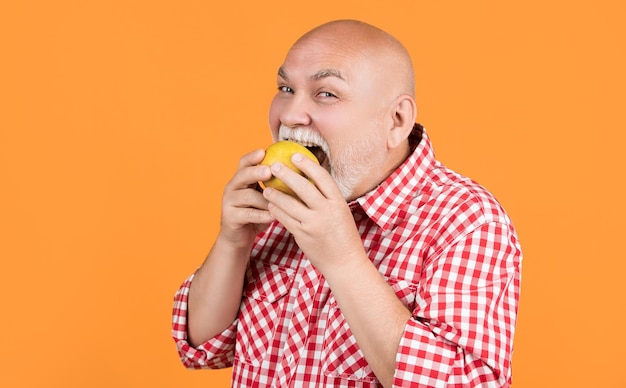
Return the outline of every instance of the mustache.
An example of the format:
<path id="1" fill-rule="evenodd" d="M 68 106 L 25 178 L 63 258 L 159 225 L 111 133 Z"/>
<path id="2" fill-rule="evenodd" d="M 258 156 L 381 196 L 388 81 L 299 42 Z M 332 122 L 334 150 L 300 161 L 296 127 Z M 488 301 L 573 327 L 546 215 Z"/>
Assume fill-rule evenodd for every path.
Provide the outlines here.
<path id="1" fill-rule="evenodd" d="M 303 127 L 299 127 L 296 129 L 283 125 L 279 126 L 278 140 L 288 140 L 293 141 L 307 147 L 319 147 L 330 157 L 330 148 L 326 140 L 322 137 L 320 133 L 310 128 Z"/>

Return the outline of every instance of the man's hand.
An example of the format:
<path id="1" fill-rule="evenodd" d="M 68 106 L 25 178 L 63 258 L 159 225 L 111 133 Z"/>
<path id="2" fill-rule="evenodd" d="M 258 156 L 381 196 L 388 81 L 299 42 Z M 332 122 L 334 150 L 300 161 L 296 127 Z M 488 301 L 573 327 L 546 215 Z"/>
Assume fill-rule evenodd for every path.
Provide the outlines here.
<path id="1" fill-rule="evenodd" d="M 265 189 L 263 195 L 269 202 L 268 208 L 270 213 L 293 234 L 296 241 L 307 257 L 322 273 L 347 263 L 342 262 L 355 257 L 364 257 L 364 250 L 350 210 L 334 180 L 326 170 L 314 162 L 295 153 L 291 160 L 314 184 L 304 177 L 299 175 L 280 163 L 276 163 L 271 166 L 272 174 L 282 181 L 296 193 L 300 200 L 270 188 Z"/>
<path id="2" fill-rule="evenodd" d="M 266 180 L 272 176 L 268 167 L 259 165 L 264 156 L 264 151 L 257 150 L 244 155 L 240 160 L 238 169 L 233 177 L 226 185 L 223 193 L 222 206 L 222 214 L 219 238 L 225 239 L 229 243 L 239 247 L 246 247 L 251 246 L 256 235 L 265 228 L 274 219 L 268 210 L 268 202 L 258 189 L 258 182 Z"/>

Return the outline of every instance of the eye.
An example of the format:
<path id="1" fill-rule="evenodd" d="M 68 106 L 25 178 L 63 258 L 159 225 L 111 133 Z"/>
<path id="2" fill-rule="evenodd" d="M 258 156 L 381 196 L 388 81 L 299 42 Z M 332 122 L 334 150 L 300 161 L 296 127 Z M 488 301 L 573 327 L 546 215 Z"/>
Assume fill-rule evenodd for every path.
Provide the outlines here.
<path id="1" fill-rule="evenodd" d="M 288 93 L 293 93 L 293 89 L 287 86 L 279 86 L 278 89 L 279 92 Z"/>
<path id="2" fill-rule="evenodd" d="M 330 92 L 323 92 L 325 91 L 317 93 L 319 94 L 317 95 L 324 98 L 336 98 L 337 96 Z"/>

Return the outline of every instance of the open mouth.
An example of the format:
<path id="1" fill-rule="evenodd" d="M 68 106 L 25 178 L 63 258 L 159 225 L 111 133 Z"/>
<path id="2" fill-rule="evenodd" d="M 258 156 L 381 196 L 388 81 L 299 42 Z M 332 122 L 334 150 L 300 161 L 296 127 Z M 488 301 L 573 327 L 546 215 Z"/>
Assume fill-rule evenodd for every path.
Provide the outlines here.
<path id="1" fill-rule="evenodd" d="M 319 162 L 320 165 L 324 165 L 323 164 L 327 157 L 327 155 L 321 147 L 317 146 L 308 146 L 304 145 L 309 151 L 313 153 Z"/>
<path id="2" fill-rule="evenodd" d="M 290 136 L 282 137 L 281 136 L 281 140 L 286 140 L 298 143 L 308 149 L 316 157 L 319 162 L 320 166 L 325 166 L 325 162 L 327 161 L 328 157 L 328 152 L 325 145 L 320 145 L 316 142 L 300 139 L 294 138 Z"/>

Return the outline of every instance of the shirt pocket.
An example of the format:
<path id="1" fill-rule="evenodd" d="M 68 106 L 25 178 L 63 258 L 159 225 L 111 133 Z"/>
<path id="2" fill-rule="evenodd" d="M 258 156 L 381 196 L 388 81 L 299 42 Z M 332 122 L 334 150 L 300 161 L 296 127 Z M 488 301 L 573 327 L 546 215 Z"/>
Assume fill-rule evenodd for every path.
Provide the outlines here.
<path id="1" fill-rule="evenodd" d="M 278 322 L 280 322 L 284 312 L 286 300 L 283 296 L 287 295 L 293 283 L 294 275 L 294 270 L 277 265 L 260 262 L 251 262 L 247 275 L 248 282 L 243 294 L 243 299 L 240 311 L 237 331 L 236 352 L 240 360 L 258 367 L 266 357 L 276 332 Z"/>
<path id="2" fill-rule="evenodd" d="M 330 305 L 324 333 L 324 338 L 322 354 L 322 362 L 324 373 L 331 377 L 364 382 L 373 382 L 378 381 L 364 357 L 350 329 L 333 296 L 329 299 Z M 387 279 L 398 298 L 412 311 L 415 303 L 415 294 L 417 286 L 406 281 L 394 279 Z M 375 316 L 373 316 L 371 322 L 372 326 L 377 324 Z"/>

